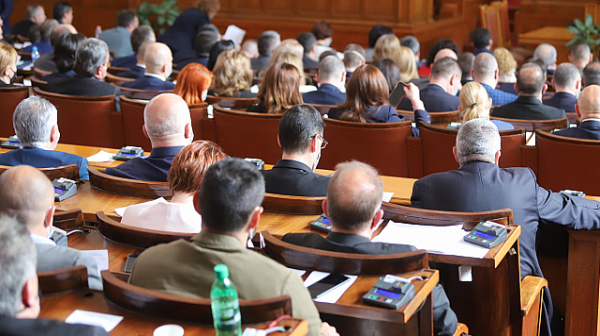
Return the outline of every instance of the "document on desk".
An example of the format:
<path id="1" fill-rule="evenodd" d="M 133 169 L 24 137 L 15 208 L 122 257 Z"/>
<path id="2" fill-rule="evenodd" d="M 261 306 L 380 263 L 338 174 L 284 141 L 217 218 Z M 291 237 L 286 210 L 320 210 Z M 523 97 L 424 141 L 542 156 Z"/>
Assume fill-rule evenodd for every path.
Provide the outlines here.
<path id="1" fill-rule="evenodd" d="M 462 230 L 462 225 L 443 226 L 419 225 L 396 223 L 390 221 L 377 237 L 372 240 L 374 242 L 412 245 L 419 249 L 424 249 L 432 253 L 458 256 L 482 259 L 487 253 L 489 249 L 465 242 L 463 238 L 468 232 Z"/>
<path id="2" fill-rule="evenodd" d="M 95 260 L 97 264 L 98 268 L 98 269 L 101 273 L 101 271 L 109 270 L 109 265 L 108 250 L 106 249 L 103 249 L 99 250 L 80 250 L 80 252 L 91 255 Z"/>
<path id="3" fill-rule="evenodd" d="M 357 275 L 345 275 L 351 279 L 347 283 L 316 299 L 314 301 L 318 302 L 327 303 L 336 303 L 341 297 L 350 287 L 357 279 Z M 330 273 L 314 271 L 313 270 L 307 278 L 304 283 L 306 287 L 308 287 L 313 284 L 330 275 Z"/>
<path id="4" fill-rule="evenodd" d="M 394 192 L 383 192 L 383 201 L 388 202 L 390 202 L 394 194 Z"/>
<path id="5" fill-rule="evenodd" d="M 105 162 L 114 161 L 114 160 L 113 156 L 116 154 L 109 153 L 105 151 L 101 150 L 99 152 L 87 158 L 88 161 L 95 162 Z"/>
<path id="6" fill-rule="evenodd" d="M 166 200 L 162 197 L 160 197 L 156 199 L 151 201 L 140 203 L 138 204 L 145 204 L 149 205 L 161 202 L 166 202 Z M 114 210 L 117 215 L 121 217 L 123 217 L 123 215 L 127 207 L 124 207 L 120 208 L 115 208 Z"/>
<path id="7" fill-rule="evenodd" d="M 123 317 L 114 315 L 93 312 L 81 310 L 76 310 L 66 318 L 65 322 L 69 324 L 81 324 L 93 326 L 97 326 L 103 328 L 107 332 L 109 332 L 115 328 L 123 319 Z"/>

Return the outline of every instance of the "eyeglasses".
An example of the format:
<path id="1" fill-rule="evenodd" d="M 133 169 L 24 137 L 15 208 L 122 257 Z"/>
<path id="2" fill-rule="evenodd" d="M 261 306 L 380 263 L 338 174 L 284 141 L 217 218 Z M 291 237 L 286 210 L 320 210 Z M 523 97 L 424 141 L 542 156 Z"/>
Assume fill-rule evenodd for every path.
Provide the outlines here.
<path id="1" fill-rule="evenodd" d="M 321 148 L 322 149 L 326 148 L 327 144 L 328 146 L 328 142 L 322 135 L 316 134 L 311 137 L 315 138 L 313 137 L 317 137 L 321 138 L 322 141 Z"/>

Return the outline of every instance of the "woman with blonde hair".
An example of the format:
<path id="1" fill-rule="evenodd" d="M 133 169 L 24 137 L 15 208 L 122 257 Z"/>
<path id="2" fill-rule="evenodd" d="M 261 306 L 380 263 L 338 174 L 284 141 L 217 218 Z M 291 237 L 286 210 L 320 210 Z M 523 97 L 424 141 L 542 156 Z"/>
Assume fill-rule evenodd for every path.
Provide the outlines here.
<path id="1" fill-rule="evenodd" d="M 504 91 L 510 93 L 516 94 L 513 84 L 517 82 L 516 74 L 516 70 L 517 64 L 512 53 L 508 49 L 504 48 L 496 48 L 494 52 L 494 56 L 497 60 L 499 72 L 499 76 L 498 81 L 500 85 L 499 90 Z"/>
<path id="2" fill-rule="evenodd" d="M 15 49 L 9 45 L 3 42 L 0 42 L 0 87 L 11 87 L 15 86 L 12 83 L 16 77 L 17 69 L 16 62 L 17 64 L 17 53 Z"/>
<path id="3" fill-rule="evenodd" d="M 418 70 L 417 66 L 414 52 L 410 48 L 403 46 L 393 51 L 391 58 L 397 65 L 400 71 L 401 77 L 404 82 L 408 82 L 414 79 L 419 79 Z"/>
<path id="4" fill-rule="evenodd" d="M 392 58 L 393 52 L 401 47 L 400 41 L 396 36 L 391 34 L 386 34 L 388 35 L 383 35 L 379 37 L 375 45 L 372 61 L 375 62 L 380 59 L 385 58 Z"/>
<path id="5" fill-rule="evenodd" d="M 214 69 L 214 75 L 212 89 L 212 94 L 217 96 L 243 98 L 254 98 L 256 95 L 250 92 L 250 87 L 252 86 L 253 72 L 252 73 L 250 58 L 243 52 L 232 48 L 221 53 L 217 59 Z"/>
<path id="6" fill-rule="evenodd" d="M 257 97 L 259 101 L 258 104 L 249 106 L 246 111 L 250 112 L 276 114 L 282 114 L 293 106 L 298 104 L 303 103 L 302 97 L 299 91 L 300 82 L 299 81 L 300 75 L 298 70 L 294 65 L 287 63 L 277 63 L 270 66 L 266 72 Z"/>
<path id="7" fill-rule="evenodd" d="M 178 76 L 177 83 L 174 88 L 173 92 L 183 98 L 189 106 L 200 104 L 205 100 L 213 78 L 213 73 L 209 71 L 206 67 L 198 63 L 190 63 L 183 68 Z"/>
<path id="8" fill-rule="evenodd" d="M 463 124 L 470 120 L 478 118 L 490 119 L 490 109 L 492 105 L 492 99 L 488 97 L 487 91 L 481 84 L 472 81 L 464 85 L 461 90 L 459 98 L 460 100 L 460 104 L 458 108 L 462 115 L 462 122 Z M 510 130 L 514 129 L 514 125 L 503 121 L 495 120 L 491 120 L 499 130 Z"/>
<path id="9" fill-rule="evenodd" d="M 277 63 L 286 63 L 294 65 L 299 72 L 300 82 L 299 80 L 300 85 L 306 85 L 306 79 L 303 66 L 302 57 L 293 52 L 283 52 L 281 53 L 273 53 L 270 60 L 270 66 Z"/>

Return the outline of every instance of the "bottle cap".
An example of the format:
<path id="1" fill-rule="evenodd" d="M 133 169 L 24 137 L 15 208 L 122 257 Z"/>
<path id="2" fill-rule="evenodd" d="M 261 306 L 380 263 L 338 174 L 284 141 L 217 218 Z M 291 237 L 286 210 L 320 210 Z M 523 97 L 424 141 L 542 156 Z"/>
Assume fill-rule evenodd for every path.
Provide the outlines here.
<path id="1" fill-rule="evenodd" d="M 215 278 L 218 280 L 221 280 L 229 277 L 229 274 L 227 265 L 223 264 L 219 264 L 214 267 L 215 274 Z"/>
<path id="2" fill-rule="evenodd" d="M 38 51 L 38 50 L 37 46 L 33 46 L 32 49 L 32 51 Z"/>

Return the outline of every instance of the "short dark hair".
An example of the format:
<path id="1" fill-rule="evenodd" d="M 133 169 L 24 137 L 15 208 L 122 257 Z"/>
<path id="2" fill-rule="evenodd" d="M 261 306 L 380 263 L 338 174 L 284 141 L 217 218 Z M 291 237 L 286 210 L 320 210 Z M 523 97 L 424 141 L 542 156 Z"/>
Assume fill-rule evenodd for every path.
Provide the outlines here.
<path id="1" fill-rule="evenodd" d="M 574 86 L 577 82 L 581 78 L 579 70 L 574 64 L 570 63 L 563 63 L 558 65 L 553 75 L 553 79 L 557 87 L 565 87 L 570 86 L 570 87 Z"/>
<path id="2" fill-rule="evenodd" d="M 202 56 L 207 57 L 212 47 L 217 41 L 219 37 L 219 33 L 208 25 L 204 25 L 206 26 L 201 27 L 198 32 L 195 38 L 194 44 L 194 48 L 197 58 Z"/>
<path id="3" fill-rule="evenodd" d="M 382 73 L 386 79 L 389 88 L 390 94 L 395 88 L 399 81 L 401 81 L 401 76 L 400 71 L 398 67 L 394 61 L 388 58 L 383 58 L 373 62 L 373 65 L 379 69 Z"/>
<path id="4" fill-rule="evenodd" d="M 435 62 L 432 67 L 430 78 L 437 78 L 442 77 L 446 78 L 451 76 L 455 74 L 463 74 L 457 61 L 450 57 L 443 57 Z"/>
<path id="5" fill-rule="evenodd" d="M 136 12 L 130 9 L 127 9 L 120 12 L 119 11 L 117 22 L 117 26 L 122 27 L 126 27 L 130 25 L 131 24 L 135 23 L 135 19 L 137 16 Z"/>
<path id="6" fill-rule="evenodd" d="M 230 49 L 235 49 L 236 47 L 234 42 L 230 40 L 221 40 L 214 44 L 211 48 L 209 53 L 209 57 L 207 65 L 207 68 L 211 71 L 213 71 L 215 65 L 218 57 L 223 51 Z"/>
<path id="7" fill-rule="evenodd" d="M 317 40 L 322 40 L 331 37 L 333 34 L 333 29 L 331 25 L 328 22 L 324 21 L 317 21 L 313 26 L 311 31 L 315 36 Z"/>
<path id="8" fill-rule="evenodd" d="M 308 104 L 297 104 L 285 112 L 282 116 L 279 125 L 279 140 L 283 153 L 297 153 L 302 154 L 306 152 L 311 143 L 314 136 L 318 134 L 322 136 L 324 129 L 324 123 L 321 114 L 312 106 Z"/>
<path id="9" fill-rule="evenodd" d="M 600 85 L 600 63 L 599 61 L 595 61 L 586 65 L 583 70 L 582 76 L 583 82 L 583 86 L 586 87 L 590 85 Z"/>
<path id="10" fill-rule="evenodd" d="M 426 64 L 427 66 L 431 66 L 435 61 L 435 57 L 440 50 L 445 49 L 450 49 L 455 52 L 456 56 L 460 53 L 459 49 L 455 42 L 449 39 L 441 39 L 437 41 L 436 41 L 432 48 L 430 50 L 427 57 Z"/>
<path id="11" fill-rule="evenodd" d="M 55 47 L 53 60 L 56 65 L 57 69 L 61 72 L 65 72 L 73 69 L 75 61 L 75 57 L 77 49 L 81 42 L 85 41 L 85 37 L 79 33 L 77 34 L 66 34 L 62 36 L 58 41 Z"/>
<path id="12" fill-rule="evenodd" d="M 151 27 L 146 25 L 139 25 L 132 33 L 130 39 L 133 51 L 137 54 L 140 46 L 145 42 L 150 40 L 155 35 Z"/>
<path id="13" fill-rule="evenodd" d="M 400 42 L 401 46 L 405 46 L 411 49 L 415 54 L 415 56 L 420 49 L 420 44 L 417 38 L 413 36 L 409 35 L 402 38 Z"/>
<path id="14" fill-rule="evenodd" d="M 62 23 L 62 19 L 64 15 L 70 11 L 72 7 L 70 3 L 63 1 L 62 1 L 55 4 L 53 10 L 53 14 L 54 18 L 59 22 Z"/>
<path id="15" fill-rule="evenodd" d="M 300 34 L 299 34 L 297 38 L 297 41 L 303 46 L 304 50 L 304 54 L 306 54 L 310 52 L 313 47 L 316 43 L 317 40 L 314 34 L 310 32 L 304 32 Z"/>
<path id="16" fill-rule="evenodd" d="M 277 46 L 280 41 L 280 36 L 277 32 L 273 31 L 264 31 L 259 37 L 257 41 L 257 45 L 260 56 L 271 56 L 272 52 Z"/>
<path id="17" fill-rule="evenodd" d="M 470 52 L 465 52 L 458 55 L 457 61 L 461 70 L 463 79 L 466 78 L 471 77 L 471 70 L 473 69 L 473 65 L 475 60 L 475 56 Z"/>
<path id="18" fill-rule="evenodd" d="M 471 33 L 471 37 L 475 48 L 483 48 L 489 45 L 491 37 L 490 34 L 489 30 L 485 28 L 477 28 Z"/>
<path id="19" fill-rule="evenodd" d="M 329 50 L 325 50 L 327 51 L 322 52 L 320 56 L 319 57 L 319 63 L 325 58 L 329 56 L 333 56 L 337 57 L 337 53 L 335 51 Z"/>
<path id="20" fill-rule="evenodd" d="M 199 208 L 202 215 L 203 227 L 219 232 L 231 233 L 240 231 L 248 221 L 253 210 L 261 205 L 265 191 L 265 183 L 262 175 L 255 166 L 241 159 L 235 158 L 229 158 L 215 163 L 208 168 L 202 181 L 199 196 Z"/>
<path id="21" fill-rule="evenodd" d="M 380 36 L 390 34 L 394 34 L 393 30 L 389 27 L 381 24 L 377 24 L 372 27 L 370 31 L 368 36 L 369 44 L 369 48 L 374 48 L 376 43 Z"/>
<path id="22" fill-rule="evenodd" d="M 545 77 L 543 74 L 543 69 L 536 63 L 530 62 L 523 65 L 517 75 L 517 85 L 518 93 L 535 94 L 541 92 L 545 83 Z M 523 70 L 526 69 L 531 69 L 531 68 L 539 70 L 539 73 L 535 76 L 525 76 Z"/>

